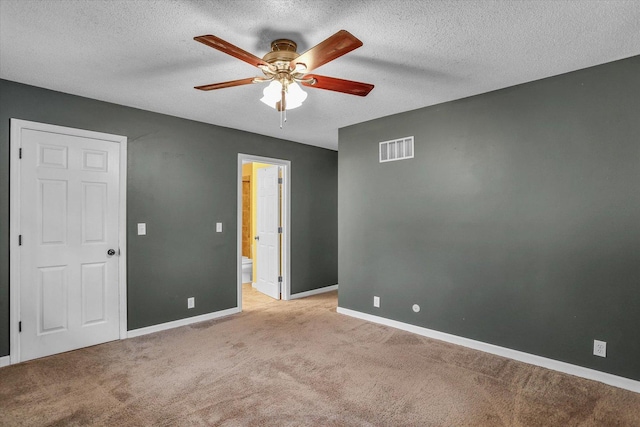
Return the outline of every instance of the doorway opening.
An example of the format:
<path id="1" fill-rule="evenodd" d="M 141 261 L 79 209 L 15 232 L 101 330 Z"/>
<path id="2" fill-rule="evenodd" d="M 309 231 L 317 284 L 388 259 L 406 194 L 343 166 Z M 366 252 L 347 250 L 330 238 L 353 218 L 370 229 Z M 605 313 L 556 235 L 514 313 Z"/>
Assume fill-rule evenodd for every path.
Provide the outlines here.
<path id="1" fill-rule="evenodd" d="M 237 253 L 237 306 L 242 311 L 243 284 L 276 300 L 289 300 L 291 295 L 290 272 L 290 161 L 245 154 L 238 154 L 238 160 Z"/>

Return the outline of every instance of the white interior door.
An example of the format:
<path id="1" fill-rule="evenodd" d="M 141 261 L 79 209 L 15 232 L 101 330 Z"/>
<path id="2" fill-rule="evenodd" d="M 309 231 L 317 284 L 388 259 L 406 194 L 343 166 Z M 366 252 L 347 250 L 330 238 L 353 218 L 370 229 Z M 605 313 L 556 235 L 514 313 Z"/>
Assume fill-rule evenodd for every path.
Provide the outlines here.
<path id="1" fill-rule="evenodd" d="M 20 257 L 20 357 L 22 361 L 118 339 L 120 331 L 118 270 L 119 236 L 119 179 L 120 144 L 110 141 L 24 128 L 21 133 L 22 159 L 20 163 L 20 232 L 21 236 Z"/>
<path id="2" fill-rule="evenodd" d="M 258 202 L 257 221 L 257 279 L 256 289 L 272 298 L 280 299 L 280 284 L 279 279 L 280 267 L 280 241 L 278 229 L 280 224 L 279 178 L 279 166 L 271 166 L 264 168 L 258 168 L 257 173 L 257 182 L 258 186 L 257 195 Z"/>

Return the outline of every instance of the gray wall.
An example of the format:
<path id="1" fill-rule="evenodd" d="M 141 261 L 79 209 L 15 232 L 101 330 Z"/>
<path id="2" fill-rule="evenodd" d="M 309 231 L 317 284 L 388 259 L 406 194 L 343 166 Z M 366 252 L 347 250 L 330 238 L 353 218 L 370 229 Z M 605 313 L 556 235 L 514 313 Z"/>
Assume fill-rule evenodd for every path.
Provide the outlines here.
<path id="1" fill-rule="evenodd" d="M 0 80 L 0 357 L 9 354 L 9 224 L 9 143 L 10 117 L 127 136 L 128 140 L 128 328 L 133 329 L 230 308 L 236 307 L 237 153 L 243 153 L 291 160 L 291 281 L 293 294 L 337 283 L 337 152 L 103 102 Z M 147 222 L 148 235 L 143 238 L 136 236 L 136 222 Z M 186 298 L 196 296 L 196 309 L 186 310 Z M 224 233 L 215 233 L 215 221 L 224 222 Z"/>
<path id="2" fill-rule="evenodd" d="M 625 60 L 343 128 L 339 137 L 339 306 L 635 379 L 640 381 L 640 56 Z M 415 139 L 415 159 L 379 164 L 377 142 L 413 135 Z M 593 338 L 608 342 L 607 359 L 592 356 Z M 372 308 L 373 295 L 381 296 L 381 308 Z M 423 309 L 417 314 L 410 309 L 415 302 Z"/>

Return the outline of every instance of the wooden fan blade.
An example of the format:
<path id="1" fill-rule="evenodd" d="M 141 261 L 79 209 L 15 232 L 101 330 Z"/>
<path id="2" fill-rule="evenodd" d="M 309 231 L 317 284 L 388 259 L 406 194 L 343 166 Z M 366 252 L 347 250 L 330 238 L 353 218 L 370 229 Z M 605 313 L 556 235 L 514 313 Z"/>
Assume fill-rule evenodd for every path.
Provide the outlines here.
<path id="1" fill-rule="evenodd" d="M 306 67 L 306 72 L 310 71 L 319 67 L 363 45 L 361 41 L 345 30 L 341 30 L 336 33 L 322 42 L 305 52 L 295 59 L 291 61 L 290 68 L 295 69 L 296 64 L 303 63 Z"/>
<path id="2" fill-rule="evenodd" d="M 205 35 L 194 37 L 195 40 L 204 44 L 248 63 L 256 67 L 264 66 L 265 67 L 272 68 L 272 66 L 260 58 L 214 35 Z"/>
<path id="3" fill-rule="evenodd" d="M 230 81 L 212 84 L 200 86 L 196 86 L 195 89 L 206 91 L 243 85 L 250 84 L 254 82 L 254 77 Z"/>
<path id="4" fill-rule="evenodd" d="M 350 94 L 365 97 L 374 87 L 374 85 L 365 83 L 347 80 L 324 76 L 318 75 L 310 74 L 303 77 L 305 80 L 313 78 L 314 82 L 309 83 L 301 82 L 301 84 L 307 87 L 317 88 Z"/>

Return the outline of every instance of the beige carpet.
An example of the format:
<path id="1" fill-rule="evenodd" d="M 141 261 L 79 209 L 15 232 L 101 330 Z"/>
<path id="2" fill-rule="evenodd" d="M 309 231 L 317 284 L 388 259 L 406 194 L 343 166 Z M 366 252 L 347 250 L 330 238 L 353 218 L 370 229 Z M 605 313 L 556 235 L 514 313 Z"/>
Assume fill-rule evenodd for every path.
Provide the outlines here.
<path id="1" fill-rule="evenodd" d="M 234 426 L 615 426 L 640 426 L 640 394 L 635 393 L 520 363 L 337 314 L 337 292 L 287 302 L 273 301 L 245 287 L 245 311 L 241 314 L 123 341 L 109 343 L 0 369 L 0 426 L 138 425 L 142 426 L 207 425 Z"/>

